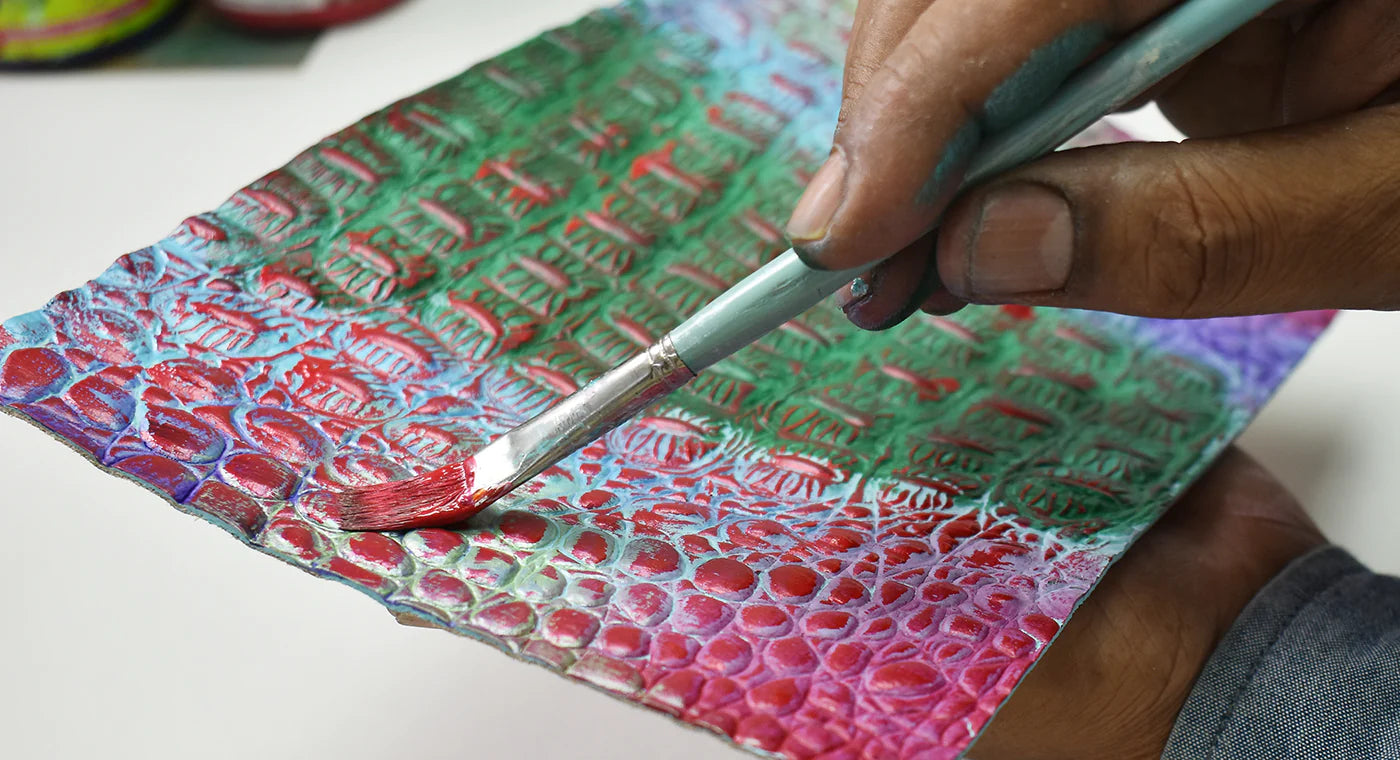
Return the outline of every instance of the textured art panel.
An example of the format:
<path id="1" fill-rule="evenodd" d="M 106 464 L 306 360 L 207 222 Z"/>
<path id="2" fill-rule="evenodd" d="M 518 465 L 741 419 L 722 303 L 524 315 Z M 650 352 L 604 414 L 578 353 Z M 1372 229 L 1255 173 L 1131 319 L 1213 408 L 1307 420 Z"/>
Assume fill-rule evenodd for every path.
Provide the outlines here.
<path id="1" fill-rule="evenodd" d="M 303 490 L 396 479 L 456 460 L 650 342 L 724 287 L 785 247 L 779 225 L 830 141 L 849 5 L 818 0 L 678 0 L 595 13 L 379 112 L 320 143 L 153 246 L 124 257 L 97 279 L 0 328 L 0 405 L 275 557 L 610 692 L 713 731 L 752 751 L 801 758 L 955 758 L 968 745 L 1106 569 L 1249 419 L 1326 324 L 1328 314 L 1175 322 L 1013 308 L 972 308 L 946 318 L 920 317 L 889 333 L 857 334 L 831 306 L 817 309 L 722 364 L 660 408 L 615 431 L 461 528 L 345 535 L 306 521 L 292 499 Z"/>

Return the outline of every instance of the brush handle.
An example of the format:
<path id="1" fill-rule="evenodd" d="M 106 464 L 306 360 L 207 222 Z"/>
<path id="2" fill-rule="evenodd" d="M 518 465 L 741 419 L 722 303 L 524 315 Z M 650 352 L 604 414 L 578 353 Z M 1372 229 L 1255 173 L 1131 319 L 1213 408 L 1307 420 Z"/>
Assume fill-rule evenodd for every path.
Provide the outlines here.
<path id="1" fill-rule="evenodd" d="M 1111 114 L 1275 4 L 1279 0 L 1189 0 L 1147 26 L 1084 69 L 1062 87 L 1032 115 L 1015 126 L 985 140 L 965 175 L 962 186 L 967 187 L 1051 152 L 1104 115 Z M 685 364 L 697 373 L 751 343 L 811 308 L 875 264 L 849 270 L 819 270 L 806 266 L 791 249 L 749 275 L 673 330 L 668 336 Z"/>

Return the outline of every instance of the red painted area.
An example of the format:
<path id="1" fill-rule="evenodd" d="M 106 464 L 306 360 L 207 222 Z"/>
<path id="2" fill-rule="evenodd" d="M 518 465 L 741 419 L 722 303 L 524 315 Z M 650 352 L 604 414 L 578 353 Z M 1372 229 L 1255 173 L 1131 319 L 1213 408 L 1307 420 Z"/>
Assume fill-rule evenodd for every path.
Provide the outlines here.
<path id="1" fill-rule="evenodd" d="M 803 619 L 803 630 L 809 636 L 817 638 L 840 638 L 849 634 L 855 628 L 855 620 L 854 616 L 846 612 L 824 610 L 810 613 Z"/>
<path id="2" fill-rule="evenodd" d="M 601 564 L 607 560 L 609 555 L 609 546 L 608 539 L 600 533 L 593 531 L 584 531 L 575 539 L 571 549 L 571 555 L 583 562 L 595 565 Z"/>
<path id="3" fill-rule="evenodd" d="M 266 520 L 263 510 L 254 500 L 222 483 L 215 481 L 207 481 L 190 497 L 189 505 L 216 517 L 237 530 L 244 538 L 251 539 L 259 533 Z"/>
<path id="4" fill-rule="evenodd" d="M 764 683 L 750 690 L 747 696 L 747 703 L 756 711 L 778 715 L 785 715 L 794 711 L 800 706 L 805 695 L 804 690 L 794 678 L 782 678 Z"/>
<path id="5" fill-rule="evenodd" d="M 579 504 L 581 508 L 589 510 L 599 509 L 607 505 L 616 501 L 616 497 L 612 492 L 604 490 L 592 490 L 584 494 L 579 500 Z"/>
<path id="6" fill-rule="evenodd" d="M 839 606 L 849 605 L 861 602 L 868 598 L 869 592 L 865 585 L 853 578 L 846 577 L 838 580 L 830 589 L 821 603 L 826 605 Z"/>
<path id="7" fill-rule="evenodd" d="M 727 603 L 706 595 L 695 594 L 682 598 L 677 605 L 676 611 L 672 618 L 672 624 L 677 631 L 690 634 L 711 634 L 726 625 L 733 616 L 733 610 Z"/>
<path id="8" fill-rule="evenodd" d="M 355 564 L 341 557 L 333 557 L 327 564 L 326 569 L 330 572 L 356 584 L 368 587 L 372 589 L 377 589 L 385 585 L 385 579 L 373 571 Z"/>
<path id="9" fill-rule="evenodd" d="M 832 672 L 839 675 L 843 675 L 859 671 L 871 657 L 869 650 L 863 643 L 841 643 L 828 650 L 825 657 L 825 666 Z"/>
<path id="10" fill-rule="evenodd" d="M 72 384 L 64 395 L 64 400 L 89 423 L 110 431 L 120 430 L 129 424 L 135 405 L 125 389 L 97 376 L 90 376 Z"/>
<path id="11" fill-rule="evenodd" d="M 448 562 L 460 554 L 465 546 L 465 540 L 458 532 L 435 528 L 425 528 L 413 531 L 405 537 L 404 545 L 420 560 L 434 564 Z"/>
<path id="12" fill-rule="evenodd" d="M 151 407 L 146 412 L 145 428 L 141 433 L 141 439 L 153 450 L 180 461 L 195 463 L 208 462 L 218 458 L 225 446 L 225 440 L 219 431 L 207 425 L 190 413 L 178 409 L 158 407 Z"/>
<path id="13" fill-rule="evenodd" d="M 775 673 L 802 674 L 811 672 L 817 665 L 818 659 L 811 647 L 803 637 L 789 637 L 769 642 L 764 649 L 764 661 Z"/>
<path id="14" fill-rule="evenodd" d="M 189 233 L 203 240 L 211 242 L 221 242 L 227 240 L 227 234 L 222 228 L 202 217 L 195 216 L 187 218 L 182 225 Z"/>
<path id="15" fill-rule="evenodd" d="M 467 579 L 485 586 L 495 587 L 501 585 L 516 570 L 516 564 L 511 555 L 484 547 L 478 547 L 466 561 L 457 563 L 460 570 Z"/>
<path id="16" fill-rule="evenodd" d="M 416 586 L 418 594 L 429 601 L 451 608 L 464 606 L 472 603 L 473 596 L 468 585 L 450 574 L 441 570 L 430 570 L 421 577 Z"/>
<path id="17" fill-rule="evenodd" d="M 671 615 L 672 603 L 670 595 L 659 587 L 648 582 L 627 587 L 621 595 L 619 608 L 626 616 L 639 625 L 649 627 L 657 625 Z"/>
<path id="18" fill-rule="evenodd" d="M 943 611 L 936 607 L 926 607 L 919 610 L 904 621 L 903 628 L 911 635 L 917 636 L 926 635 L 940 622 L 943 616 Z"/>
<path id="19" fill-rule="evenodd" d="M 1030 553 L 1031 549 L 1021 544 L 1007 541 L 996 541 L 992 542 L 984 542 L 979 549 L 968 553 L 965 561 L 969 566 L 978 567 L 996 567 L 1006 564 L 1012 564 L 1016 558 L 1024 556 Z"/>
<path id="20" fill-rule="evenodd" d="M 327 446 L 324 436 L 300 416 L 278 408 L 259 407 L 247 412 L 243 426 L 249 439 L 260 448 L 277 458 L 298 465 L 316 464 L 323 457 Z"/>
<path id="21" fill-rule="evenodd" d="M 804 601 L 812 597 L 822 582 L 821 576 L 811 569 L 797 565 L 781 565 L 767 572 L 767 577 L 770 591 L 776 599 L 788 601 Z"/>
<path id="22" fill-rule="evenodd" d="M 914 660 L 906 660 L 878 667 L 872 670 L 867 677 L 866 686 L 873 693 L 891 696 L 925 696 L 931 693 L 940 685 L 941 677 L 936 669 L 922 662 Z"/>
<path id="23" fill-rule="evenodd" d="M 597 641 L 597 645 L 605 651 L 615 656 L 627 658 L 640 656 L 648 651 L 650 640 L 649 634 L 639 628 L 628 625 L 614 625 L 603 630 Z"/>
<path id="24" fill-rule="evenodd" d="M 628 553 L 632 558 L 628 568 L 636 575 L 644 578 L 672 576 L 679 571 L 681 558 L 676 549 L 668 544 L 655 539 L 640 539 L 629 544 Z"/>
<path id="25" fill-rule="evenodd" d="M 1020 628 L 1040 642 L 1049 643 L 1059 631 L 1059 624 L 1047 616 L 1040 614 L 1031 614 L 1023 617 L 1020 622 Z"/>
<path id="26" fill-rule="evenodd" d="M 0 398 L 8 402 L 29 403 L 57 392 L 69 376 L 68 366 L 60 355 L 48 348 L 21 348 L 11 352 L 0 367 Z"/>
<path id="27" fill-rule="evenodd" d="M 734 737 L 739 743 L 769 752 L 776 751 L 780 746 L 786 734 L 781 723 L 769 715 L 755 714 L 747 717 L 739 722 L 734 732 Z M 795 689 L 792 693 L 776 694 L 765 693 L 760 703 L 769 704 L 773 698 L 795 697 Z"/>
<path id="28" fill-rule="evenodd" d="M 236 454 L 227 459 L 220 465 L 219 472 L 221 478 L 227 483 L 255 497 L 279 500 L 289 499 L 295 489 L 299 479 L 290 469 L 275 459 L 259 454 Z"/>
<path id="29" fill-rule="evenodd" d="M 521 546 L 530 546 L 541 542 L 549 528 L 549 522 L 538 515 L 518 510 L 513 510 L 505 513 L 501 518 L 498 524 L 498 528 L 502 536 L 514 544 Z"/>
<path id="30" fill-rule="evenodd" d="M 908 586 L 902 583 L 891 581 L 880 585 L 878 601 L 881 605 L 891 610 L 900 608 L 913 599 L 913 590 Z"/>
<path id="31" fill-rule="evenodd" d="M 565 648 L 576 648 L 584 646 L 591 642 L 598 632 L 600 627 L 598 619 L 594 616 L 582 611 L 569 609 L 560 609 L 553 612 L 544 620 L 542 631 L 544 638 L 552 644 Z"/>
<path id="32" fill-rule="evenodd" d="M 940 629 L 950 635 L 971 640 L 979 640 L 986 635 L 987 627 L 983 622 L 966 615 L 957 614 L 946 617 Z"/>
<path id="33" fill-rule="evenodd" d="M 699 653 L 697 663 L 706 669 L 724 675 L 731 675 L 742 671 L 748 667 L 753 657 L 753 649 L 744 639 L 730 635 L 724 635 L 711 640 Z"/>
<path id="34" fill-rule="evenodd" d="M 702 675 L 692 670 L 679 670 L 666 675 L 652 687 L 650 694 L 652 700 L 678 711 L 683 710 L 698 702 L 705 680 Z"/>
<path id="35" fill-rule="evenodd" d="M 1017 658 L 1025 656 L 1036 646 L 1036 641 L 1024 632 L 1017 630 L 1003 630 L 994 637 L 993 646 L 1008 657 Z"/>
<path id="36" fill-rule="evenodd" d="M 742 608 L 739 614 L 739 625 L 744 629 L 760 637 L 771 637 L 784 635 L 792 629 L 792 618 L 782 609 L 776 606 L 768 605 L 750 605 Z"/>
<path id="37" fill-rule="evenodd" d="M 729 598 L 742 598 L 751 593 L 756 583 L 756 578 L 752 570 L 742 563 L 730 558 L 718 558 L 703 563 L 696 570 L 694 580 L 696 587 L 708 593 Z"/>
<path id="38" fill-rule="evenodd" d="M 708 708 L 716 708 L 731 704 L 743 698 L 744 690 L 737 681 L 729 678 L 712 678 L 702 690 L 700 706 Z"/>
<path id="39" fill-rule="evenodd" d="M 649 658 L 651 664 L 661 667 L 669 668 L 684 667 L 694 662 L 699 645 L 694 639 L 688 636 L 672 632 L 663 632 L 655 635 L 652 639 Z"/>
<path id="40" fill-rule="evenodd" d="M 383 534 L 377 533 L 359 533 L 350 537 L 346 544 L 344 551 L 347 558 L 360 565 L 380 573 L 395 575 L 404 575 L 412 570 L 412 562 L 398 542 Z"/>
<path id="41" fill-rule="evenodd" d="M 947 581 L 935 580 L 924 584 L 920 589 L 920 598 L 927 602 L 934 603 L 947 602 L 957 602 L 963 597 L 964 591 L 956 585 Z"/>
<path id="42" fill-rule="evenodd" d="M 321 542 L 313 531 L 298 523 L 281 523 L 269 529 L 264 540 L 269 547 L 309 562 L 320 557 L 323 551 Z"/>
<path id="43" fill-rule="evenodd" d="M 1006 666 L 1004 662 L 997 663 L 981 663 L 972 665 L 965 669 L 958 679 L 958 685 L 964 692 L 975 695 L 984 693 L 999 679 Z"/>
<path id="44" fill-rule="evenodd" d="M 1033 307 L 1016 304 L 1008 304 L 999 307 L 1003 313 L 1015 320 L 1032 320 L 1035 316 L 1035 311 Z"/>
<path id="45" fill-rule="evenodd" d="M 827 550 L 838 554 L 861 547 L 867 541 L 862 534 L 853 530 L 841 528 L 834 528 L 827 531 L 818 543 Z"/>
<path id="46" fill-rule="evenodd" d="M 533 630 L 536 623 L 535 615 L 530 605 L 524 602 L 506 602 L 483 609 L 474 616 L 474 620 L 484 631 L 501 636 L 522 636 Z"/>
<path id="47" fill-rule="evenodd" d="M 116 463 L 114 467 L 136 477 L 150 485 L 163 491 L 172 498 L 182 502 L 198 481 L 198 476 L 188 468 L 166 457 L 152 454 L 131 456 Z"/>

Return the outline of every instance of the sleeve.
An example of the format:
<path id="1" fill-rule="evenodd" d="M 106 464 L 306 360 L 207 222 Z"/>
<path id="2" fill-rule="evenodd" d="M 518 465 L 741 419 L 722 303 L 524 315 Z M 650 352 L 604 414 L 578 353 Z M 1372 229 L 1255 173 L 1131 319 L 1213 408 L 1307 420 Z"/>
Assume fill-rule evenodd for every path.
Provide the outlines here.
<path id="1" fill-rule="evenodd" d="M 1400 760 L 1400 579 L 1372 573 L 1339 547 L 1322 547 L 1294 561 L 1259 592 L 1228 631 L 1203 670 L 1179 714 L 1163 754 L 1164 760 L 1251 760 L 1266 758 Z"/>

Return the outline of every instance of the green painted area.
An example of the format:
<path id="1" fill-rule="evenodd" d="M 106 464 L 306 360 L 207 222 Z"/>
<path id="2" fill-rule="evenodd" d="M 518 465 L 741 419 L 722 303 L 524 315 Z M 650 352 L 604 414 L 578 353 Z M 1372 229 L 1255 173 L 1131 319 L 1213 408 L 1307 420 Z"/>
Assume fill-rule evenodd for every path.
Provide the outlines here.
<path id="1" fill-rule="evenodd" d="M 799 81 L 789 94 L 757 63 L 742 80 L 757 83 L 747 91 L 733 90 L 734 72 L 713 69 L 712 39 L 640 29 L 635 16 L 624 11 L 600 13 L 543 36 L 326 139 L 215 212 L 231 238 L 210 248 L 251 291 L 286 292 L 291 306 L 409 317 L 464 362 L 513 367 L 532 377 L 588 379 L 637 351 L 786 245 L 777 231 L 822 153 L 810 150 L 811 130 L 793 120 L 805 111 Z M 715 367 L 668 402 L 669 413 L 699 421 L 700 436 L 730 444 L 737 438 L 757 452 L 794 454 L 847 478 L 858 472 L 879 482 L 929 484 L 959 501 L 1010 510 L 1039 523 L 1092 531 L 1109 523 L 1131 528 L 1155 518 L 1164 495 L 1230 427 L 1221 377 L 1061 314 L 971 307 L 950 318 L 918 317 L 884 334 L 859 333 L 827 304 Z"/>

